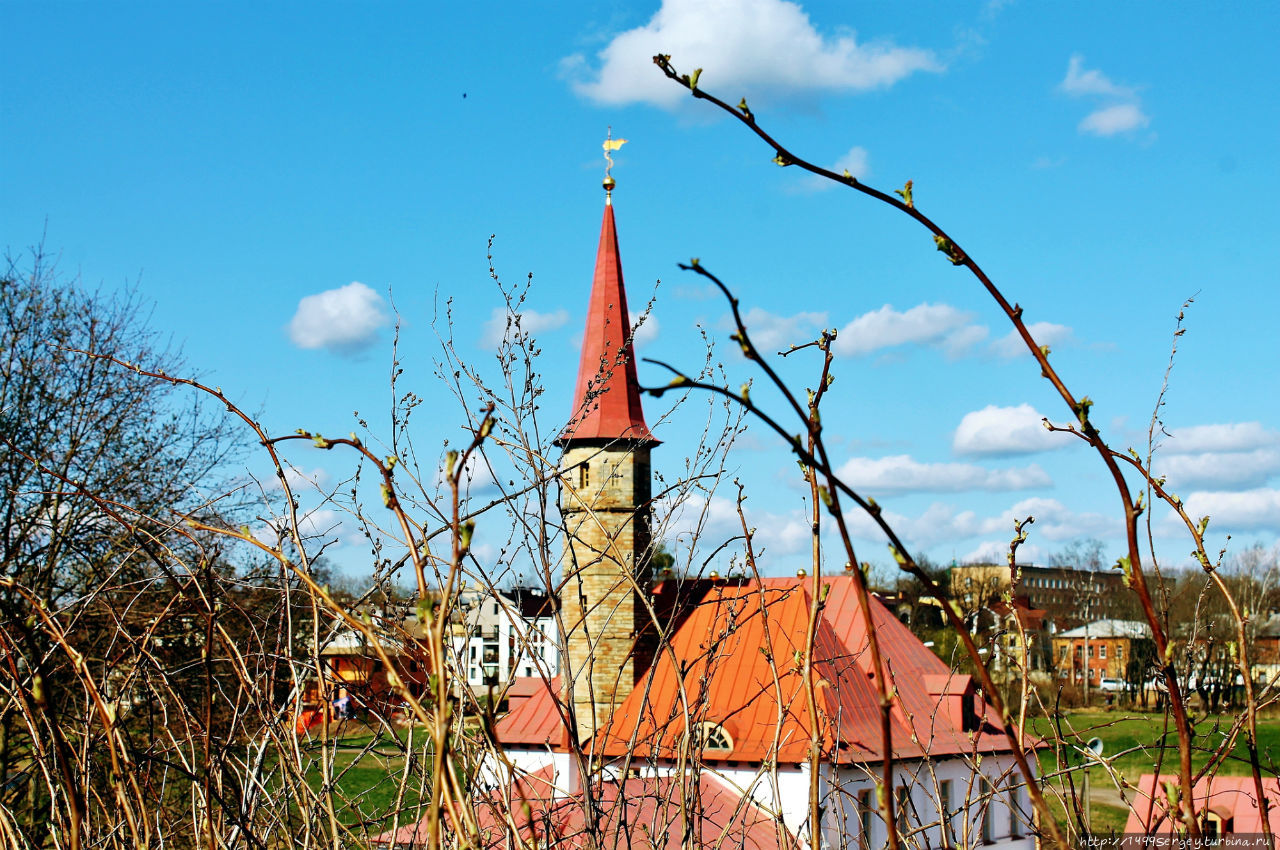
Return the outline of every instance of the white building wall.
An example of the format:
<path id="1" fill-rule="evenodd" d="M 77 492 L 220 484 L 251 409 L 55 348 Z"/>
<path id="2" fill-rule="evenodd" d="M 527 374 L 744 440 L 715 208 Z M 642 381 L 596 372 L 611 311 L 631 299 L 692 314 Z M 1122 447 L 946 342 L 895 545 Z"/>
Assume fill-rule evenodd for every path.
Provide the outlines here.
<path id="1" fill-rule="evenodd" d="M 979 848 L 986 850 L 1035 850 L 1030 802 L 1012 757 L 1005 755 L 985 756 L 976 771 L 970 759 L 955 757 L 924 761 L 914 760 L 895 763 L 895 792 L 895 801 L 908 801 L 903 848 L 936 849 L 946 847 Z M 875 787 L 882 766 L 877 763 L 857 766 L 827 767 L 819 777 L 822 813 L 822 847 L 831 850 L 864 850 L 885 846 L 887 831 L 879 813 Z M 781 817 L 789 832 L 808 842 L 809 766 L 781 766 L 774 774 L 750 767 L 709 764 L 703 767 L 731 788 L 752 800 L 764 811 Z M 555 784 L 561 794 L 577 791 L 576 768 L 569 754 L 510 749 L 505 753 L 518 773 L 533 773 L 551 764 L 555 769 Z M 492 768 L 496 761 L 487 760 L 480 770 L 484 781 L 497 789 L 510 783 L 510 777 Z M 646 776 L 669 774 L 674 767 L 633 762 L 632 769 Z M 950 835 L 944 837 L 941 811 L 943 798 L 949 794 Z M 861 801 L 869 801 L 871 809 L 864 817 Z M 1016 788 L 1016 812 L 1012 788 Z M 864 823 L 870 832 L 863 836 Z"/>
<path id="2" fill-rule="evenodd" d="M 958 757 L 900 762 L 895 765 L 895 804 L 906 802 L 904 846 L 909 848 L 986 847 L 1001 850 L 1034 850 L 1031 810 L 1028 795 L 1011 756 L 985 756 L 977 770 L 969 759 Z M 882 775 L 879 763 L 864 766 L 840 768 L 824 787 L 824 845 L 831 848 L 883 847 L 888 832 L 878 810 L 875 776 Z M 943 833 L 943 802 L 948 796 L 949 836 Z M 862 802 L 869 799 L 873 811 L 864 816 Z M 864 840 L 864 824 L 870 831 Z"/>
<path id="3" fill-rule="evenodd" d="M 492 673 L 495 687 L 502 687 L 513 677 L 529 676 L 550 678 L 560 674 L 558 634 L 554 617 L 538 618 L 529 622 L 523 619 L 513 601 L 499 594 L 469 591 L 463 600 L 467 613 L 464 628 L 452 641 L 457 671 L 472 689 L 482 694 L 490 683 L 488 673 Z M 486 645 L 493 651 L 496 643 L 496 659 L 485 664 Z"/>

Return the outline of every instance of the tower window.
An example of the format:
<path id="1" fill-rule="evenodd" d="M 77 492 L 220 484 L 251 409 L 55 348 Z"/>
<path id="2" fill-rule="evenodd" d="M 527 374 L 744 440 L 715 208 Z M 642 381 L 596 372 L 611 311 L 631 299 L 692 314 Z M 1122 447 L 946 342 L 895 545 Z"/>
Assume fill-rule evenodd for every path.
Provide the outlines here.
<path id="1" fill-rule="evenodd" d="M 588 487 L 590 482 L 589 463 L 585 461 L 578 465 L 578 485 L 579 489 Z"/>

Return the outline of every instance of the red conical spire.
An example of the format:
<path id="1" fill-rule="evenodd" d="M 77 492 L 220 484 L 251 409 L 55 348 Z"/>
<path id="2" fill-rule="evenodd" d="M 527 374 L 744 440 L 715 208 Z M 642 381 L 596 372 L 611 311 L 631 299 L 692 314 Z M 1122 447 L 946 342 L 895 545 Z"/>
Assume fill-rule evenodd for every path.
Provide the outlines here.
<path id="1" fill-rule="evenodd" d="M 630 335 L 631 331 L 611 197 L 607 195 L 582 348 L 572 419 L 556 442 L 563 443 L 578 440 L 625 440 L 656 443 L 645 423 Z M 613 179 L 606 179 L 606 190 L 612 189 Z"/>

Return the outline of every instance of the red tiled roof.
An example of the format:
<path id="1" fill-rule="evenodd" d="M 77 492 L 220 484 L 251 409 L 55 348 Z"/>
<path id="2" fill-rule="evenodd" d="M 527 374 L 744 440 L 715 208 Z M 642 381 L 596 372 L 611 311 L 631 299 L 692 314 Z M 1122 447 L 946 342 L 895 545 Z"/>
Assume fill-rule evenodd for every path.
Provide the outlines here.
<path id="1" fill-rule="evenodd" d="M 523 677 L 516 682 L 524 682 L 517 702 L 511 706 L 511 710 L 496 723 L 495 732 L 496 739 L 507 745 L 530 745 L 542 747 L 564 748 L 568 743 L 566 732 L 568 723 L 564 701 L 557 697 L 562 691 L 562 680 L 557 676 L 548 682 L 538 677 Z M 532 688 L 527 693 L 524 689 L 526 684 Z"/>
<path id="2" fill-rule="evenodd" d="M 1212 811 L 1224 820 L 1231 819 L 1230 831 L 1236 834 L 1262 834 L 1262 820 L 1253 779 L 1249 776 L 1218 776 L 1204 777 L 1195 784 L 1192 798 L 1197 812 Z M 1159 782 L 1154 774 L 1143 774 L 1139 779 L 1137 796 L 1130 804 L 1130 811 L 1124 832 L 1129 833 L 1161 834 L 1174 832 L 1174 825 L 1170 818 L 1164 785 L 1167 781 L 1177 787 L 1181 781 L 1175 776 L 1159 776 Z M 1263 778 L 1263 787 L 1268 803 L 1268 820 L 1273 836 L 1280 835 L 1280 779 L 1268 776 Z"/>
<path id="3" fill-rule="evenodd" d="M 660 652 L 647 678 L 616 710 L 613 723 L 601 732 L 593 745 L 606 755 L 675 758 L 685 736 L 685 719 L 720 725 L 733 741 L 731 751 L 706 750 L 704 759 L 755 762 L 774 755 L 783 764 L 807 760 L 811 723 L 804 695 L 801 658 L 808 624 L 811 580 L 792 578 L 737 582 L 685 582 L 679 590 L 693 598 L 679 613 L 669 649 Z M 967 714 L 990 718 L 972 731 L 963 727 L 961 713 L 940 708 L 941 699 L 974 699 L 963 692 L 970 678 L 956 675 L 874 598 L 870 610 L 888 674 L 900 697 L 891 716 L 891 745 L 896 758 L 1008 750 L 1003 732 L 990 722 L 995 712 L 979 702 Z M 866 633 L 851 577 L 825 578 L 826 598 L 816 636 L 814 661 L 821 738 L 825 759 L 846 763 L 881 758 L 882 740 L 878 692 L 872 676 Z M 498 723 L 497 738 L 507 745 L 563 746 L 566 741 L 560 701 L 546 688 Z M 654 594 L 661 598 L 669 588 L 657 587 Z"/>
<path id="4" fill-rule="evenodd" d="M 515 677 L 511 679 L 507 687 L 506 692 L 508 699 L 514 698 L 531 697 L 547 689 L 547 682 L 543 678 L 535 676 Z"/>
<path id="5" fill-rule="evenodd" d="M 799 846 L 794 837 L 773 818 L 708 773 L 702 772 L 696 781 L 675 776 L 599 782 L 593 789 L 601 819 L 588 830 L 581 795 L 554 796 L 550 767 L 520 779 L 478 803 L 476 810 L 481 848 L 512 847 L 511 827 L 517 828 L 524 843 L 570 849 L 594 845 L 678 850 L 687 846 L 720 846 L 758 850 L 778 850 Z M 374 838 L 375 846 L 413 847 L 426 840 L 425 824 L 412 824 Z"/>
<path id="6" fill-rule="evenodd" d="M 562 443 L 572 440 L 628 440 L 656 443 L 644 421 L 635 363 L 630 342 L 631 329 L 612 204 L 606 203 L 597 255 L 575 394 L 573 417 L 557 441 Z"/>

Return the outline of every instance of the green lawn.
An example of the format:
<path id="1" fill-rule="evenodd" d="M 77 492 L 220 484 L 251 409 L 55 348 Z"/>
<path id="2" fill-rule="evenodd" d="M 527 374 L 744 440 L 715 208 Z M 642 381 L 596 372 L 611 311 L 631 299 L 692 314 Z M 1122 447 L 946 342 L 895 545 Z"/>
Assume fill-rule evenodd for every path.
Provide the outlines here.
<path id="1" fill-rule="evenodd" d="M 1162 773 L 1174 773 L 1178 768 L 1177 738 L 1170 727 L 1167 734 L 1164 715 L 1117 711 L 1076 711 L 1065 714 L 1060 720 L 1064 739 L 1078 749 L 1095 736 L 1103 741 L 1103 758 L 1132 785 L 1136 786 L 1141 775 L 1154 772 L 1155 762 L 1160 759 Z M 1093 829 L 1097 832 L 1121 831 L 1129 813 L 1106 770 L 1099 766 L 1091 769 Z M 1198 770 L 1208 762 L 1211 753 L 1225 741 L 1236 716 L 1222 715 L 1201 720 L 1195 724 L 1193 767 Z M 1258 723 L 1259 753 L 1264 775 L 1276 775 L 1280 754 L 1280 719 L 1260 719 Z M 1228 759 L 1219 768 L 1219 773 L 1241 775 L 1251 772 L 1242 731 Z M 1041 772 L 1045 774 L 1081 763 L 1078 754 L 1067 754 L 1060 766 L 1051 750 L 1041 755 Z M 1060 777 L 1049 782 L 1051 797 L 1055 788 L 1060 793 L 1052 802 L 1060 823 L 1066 822 L 1066 815 L 1060 798 L 1067 794 L 1065 780 Z M 1043 738 L 1051 738 L 1057 725 L 1046 718 L 1037 718 L 1029 724 L 1031 731 Z M 1076 792 L 1080 793 L 1080 772 L 1075 771 Z"/>
<path id="2" fill-rule="evenodd" d="M 1061 722 L 1065 739 L 1078 747 L 1095 736 L 1104 742 L 1103 756 L 1130 781 L 1135 783 L 1141 774 L 1153 772 L 1155 761 L 1162 757 L 1162 772 L 1176 771 L 1178 762 L 1177 738 L 1171 726 L 1166 734 L 1164 716 L 1126 712 L 1079 711 L 1065 714 Z M 1235 715 L 1203 719 L 1195 725 L 1193 764 L 1197 770 L 1206 763 L 1211 755 L 1226 739 Z M 1276 775 L 1280 770 L 1280 719 L 1260 719 L 1258 723 L 1259 751 L 1264 775 Z M 1242 731 L 1228 759 L 1221 765 L 1219 773 L 1241 775 L 1250 773 L 1247 749 Z M 1046 738 L 1052 736 L 1055 724 L 1044 718 L 1037 718 L 1030 725 L 1032 732 Z"/>
<path id="3" fill-rule="evenodd" d="M 372 732 L 366 729 L 325 742 L 312 741 L 306 751 L 308 762 L 306 775 L 308 784 L 314 790 L 321 789 L 323 773 L 321 747 L 326 746 L 334 778 L 334 809 L 339 822 L 351 828 L 358 835 L 374 835 L 392 826 L 397 798 L 400 797 L 401 825 L 418 819 L 417 805 L 424 795 L 423 784 L 430 757 L 426 734 L 422 729 L 415 730 L 410 743 L 408 729 L 397 730 L 395 740 L 385 732 Z M 410 760 L 407 779 L 405 775 L 406 758 Z M 407 754 L 405 749 L 411 745 L 413 750 Z"/>
<path id="4" fill-rule="evenodd" d="M 426 736 L 420 729 L 413 735 L 413 752 L 408 781 L 403 779 L 409 730 L 398 730 L 396 741 L 384 732 L 360 728 L 327 743 L 335 771 L 335 809 L 340 822 L 352 828 L 357 835 L 373 835 L 391 826 L 393 811 L 402 781 L 406 782 L 401 797 L 401 825 L 417 819 L 416 806 L 422 795 Z M 1078 748 L 1095 736 L 1104 742 L 1103 756 L 1129 783 L 1136 785 L 1141 774 L 1153 772 L 1155 760 L 1161 758 L 1164 773 L 1177 770 L 1177 736 L 1164 733 L 1164 716 L 1134 712 L 1074 711 L 1060 718 L 1065 740 Z M 1091 771 L 1093 787 L 1092 818 L 1094 831 L 1122 830 L 1128 814 L 1105 770 L 1095 766 Z M 1205 719 L 1196 724 L 1194 766 L 1202 767 L 1229 730 L 1234 716 Z M 1276 775 L 1280 754 L 1280 719 L 1259 720 L 1259 742 L 1264 775 Z M 1248 774 L 1249 768 L 1243 735 L 1219 770 L 1228 774 Z M 321 786 L 320 740 L 309 743 L 307 779 L 313 790 Z M 1062 800 L 1066 784 L 1061 778 L 1050 782 L 1050 798 L 1061 823 L 1067 820 Z M 1047 718 L 1037 718 L 1029 724 L 1032 733 L 1050 739 L 1054 725 Z M 1061 769 L 1050 751 L 1041 754 L 1041 773 L 1049 774 Z M 1068 755 L 1064 766 L 1079 765 L 1079 756 Z M 1075 773 L 1078 794 L 1080 773 Z"/>

